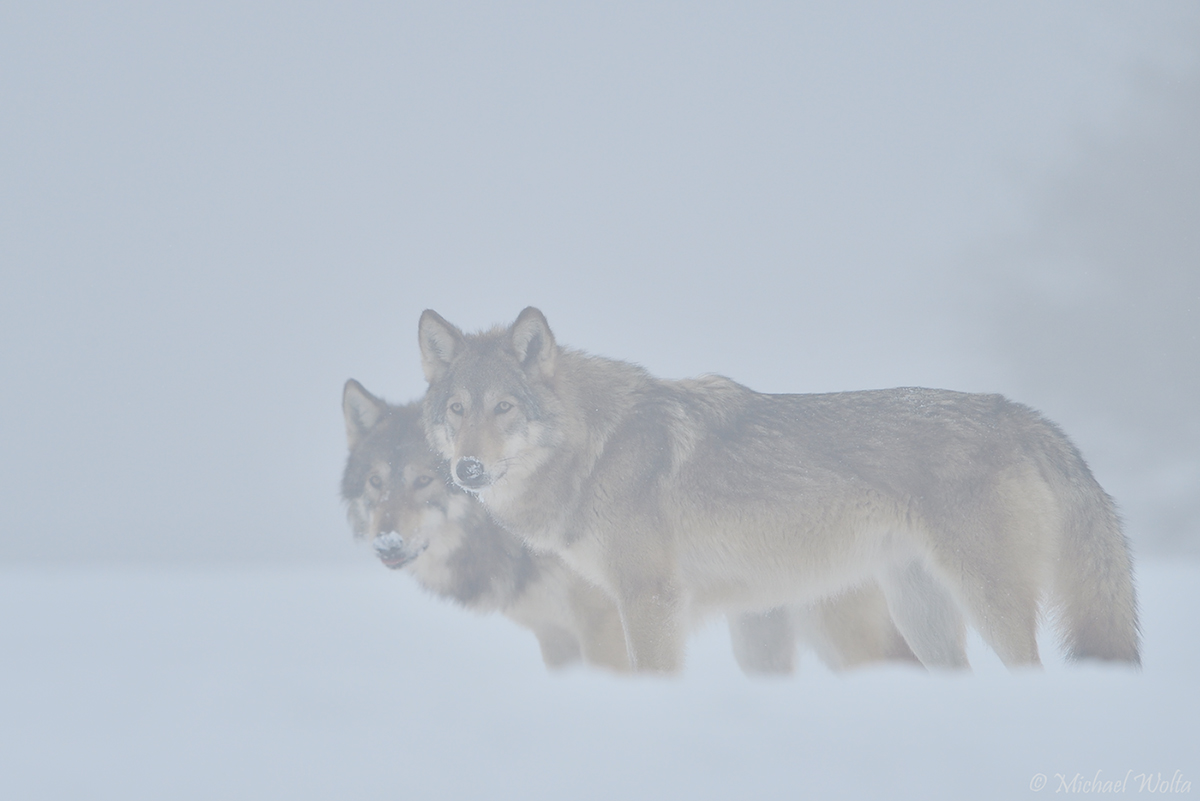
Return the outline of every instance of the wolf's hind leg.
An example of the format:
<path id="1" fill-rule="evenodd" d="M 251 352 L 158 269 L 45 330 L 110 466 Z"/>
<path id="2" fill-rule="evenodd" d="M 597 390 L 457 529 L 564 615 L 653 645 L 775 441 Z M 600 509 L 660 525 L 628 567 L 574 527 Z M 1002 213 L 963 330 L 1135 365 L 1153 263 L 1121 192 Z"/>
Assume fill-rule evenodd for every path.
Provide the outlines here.
<path id="1" fill-rule="evenodd" d="M 819 658 L 832 670 L 841 671 L 868 664 L 889 661 L 921 663 L 893 622 L 884 594 L 875 582 L 868 582 L 793 613 L 800 637 L 814 648 Z"/>
<path id="2" fill-rule="evenodd" d="M 979 575 L 972 579 L 961 580 L 955 588 L 970 621 L 1007 667 L 1041 667 L 1036 637 L 1038 618 L 1038 589 L 1026 582 L 1001 580 L 1012 577 L 994 573 Z"/>
<path id="3" fill-rule="evenodd" d="M 920 561 L 914 559 L 906 564 L 888 568 L 879 577 L 879 583 L 887 600 L 888 609 L 896 626 L 917 658 L 927 667 L 962 669 L 970 668 L 965 651 L 965 626 L 962 615 L 954 599 Z"/>
<path id="4" fill-rule="evenodd" d="M 744 673 L 751 675 L 787 675 L 794 671 L 796 644 L 794 625 L 788 608 L 779 607 L 763 612 L 729 613 L 728 618 L 732 649 L 739 666 Z"/>

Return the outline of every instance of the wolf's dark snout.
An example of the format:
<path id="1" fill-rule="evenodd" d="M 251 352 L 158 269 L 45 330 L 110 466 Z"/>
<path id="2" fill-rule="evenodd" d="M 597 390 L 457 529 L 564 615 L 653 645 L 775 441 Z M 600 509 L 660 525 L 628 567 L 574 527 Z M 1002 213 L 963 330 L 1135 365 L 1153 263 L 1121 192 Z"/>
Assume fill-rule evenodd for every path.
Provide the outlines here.
<path id="1" fill-rule="evenodd" d="M 487 482 L 486 472 L 482 462 L 472 457 L 466 457 L 459 460 L 455 469 L 456 476 L 460 484 L 468 488 L 479 488 L 485 486 Z"/>
<path id="2" fill-rule="evenodd" d="M 393 530 L 376 536 L 374 547 L 377 557 L 388 567 L 392 569 L 399 569 L 405 566 L 412 558 L 405 548 L 405 542 L 402 536 Z"/>

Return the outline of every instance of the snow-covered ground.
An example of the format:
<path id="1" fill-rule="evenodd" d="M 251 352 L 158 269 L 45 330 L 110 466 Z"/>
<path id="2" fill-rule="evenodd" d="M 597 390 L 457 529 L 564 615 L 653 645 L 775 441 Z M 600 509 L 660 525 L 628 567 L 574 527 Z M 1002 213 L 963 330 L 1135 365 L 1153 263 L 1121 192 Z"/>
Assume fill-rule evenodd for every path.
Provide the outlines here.
<path id="1" fill-rule="evenodd" d="M 978 641 L 972 647 L 972 675 L 931 675 L 899 666 L 832 675 L 808 655 L 795 678 L 751 681 L 736 670 L 722 624 L 715 623 L 693 638 L 686 674 L 678 679 L 625 678 L 579 669 L 551 675 L 542 667 L 533 637 L 500 616 L 480 617 L 423 595 L 411 581 L 373 564 L 334 568 L 3 568 L 0 575 L 0 797 L 16 799 L 312 799 L 522 798 L 587 799 L 1012 798 L 1063 795 L 1063 782 L 1125 780 L 1124 795 L 1150 795 L 1151 788 L 1200 794 L 1200 696 L 1195 692 L 1200 653 L 1195 616 L 1200 607 L 1200 565 L 1143 561 L 1138 566 L 1145 642 L 1143 671 L 1065 665 L 1047 642 L 1045 672 L 1007 673 Z"/>

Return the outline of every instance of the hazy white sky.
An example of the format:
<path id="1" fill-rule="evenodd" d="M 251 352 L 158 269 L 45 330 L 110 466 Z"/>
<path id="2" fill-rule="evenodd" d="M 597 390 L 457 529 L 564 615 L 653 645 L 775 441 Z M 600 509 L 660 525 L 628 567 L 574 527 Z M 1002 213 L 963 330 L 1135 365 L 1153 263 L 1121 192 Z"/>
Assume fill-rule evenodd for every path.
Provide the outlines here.
<path id="1" fill-rule="evenodd" d="M 0 437 L 0 560 L 356 559 L 335 491 L 344 453 L 339 397 L 348 376 L 397 402 L 423 391 L 415 344 L 416 316 L 428 306 L 468 329 L 510 320 L 526 304 L 541 306 L 562 343 L 642 363 L 663 376 L 721 372 L 763 391 L 811 391 L 917 384 L 1040 395 L 1039 385 L 996 351 L 980 350 L 993 325 L 996 261 L 978 258 L 1044 219 L 1041 186 L 1123 130 L 1152 76 L 1195 75 L 1198 12 L 1190 3 L 1077 2 L 988 4 L 610 4 L 260 4 L 11 4 L 0 11 Z M 1195 449 L 1177 457 L 1185 481 Z"/>

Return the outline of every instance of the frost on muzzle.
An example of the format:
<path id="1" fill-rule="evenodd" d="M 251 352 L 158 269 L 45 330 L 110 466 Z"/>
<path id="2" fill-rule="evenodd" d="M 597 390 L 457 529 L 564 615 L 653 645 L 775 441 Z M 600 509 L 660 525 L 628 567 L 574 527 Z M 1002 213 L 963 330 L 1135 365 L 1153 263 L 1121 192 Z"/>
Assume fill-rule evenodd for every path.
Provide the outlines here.
<path id="1" fill-rule="evenodd" d="M 377 555 L 384 565 L 391 569 L 400 569 L 409 564 L 422 554 L 428 546 L 428 541 L 417 545 L 410 545 L 399 533 L 392 531 L 380 535 L 375 538 L 373 545 Z"/>

